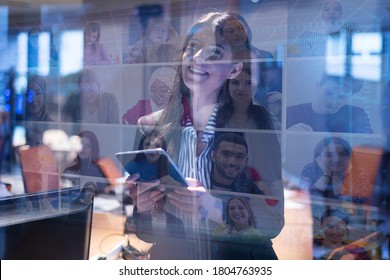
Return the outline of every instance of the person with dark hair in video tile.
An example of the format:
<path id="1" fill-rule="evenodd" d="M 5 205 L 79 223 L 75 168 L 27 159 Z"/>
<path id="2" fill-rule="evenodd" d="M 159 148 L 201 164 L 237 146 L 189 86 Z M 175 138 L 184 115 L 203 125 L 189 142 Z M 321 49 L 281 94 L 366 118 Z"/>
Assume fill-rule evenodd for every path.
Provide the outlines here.
<path id="1" fill-rule="evenodd" d="M 211 156 L 212 161 L 211 182 L 211 189 L 238 192 L 257 194 L 263 194 L 263 191 L 249 178 L 247 176 L 245 172 L 248 160 L 248 147 L 245 138 L 235 133 L 223 133 L 216 139 Z"/>
<path id="2" fill-rule="evenodd" d="M 91 131 L 86 130 L 79 133 L 79 135 L 82 147 L 78 153 L 74 164 L 66 168 L 63 173 L 72 174 L 80 176 L 95 177 L 101 178 L 105 178 L 102 168 L 98 163 L 98 161 L 100 158 L 100 152 L 99 143 L 97 138 L 95 134 Z M 104 193 L 108 183 L 98 182 L 97 185 L 99 193 Z"/>
<path id="3" fill-rule="evenodd" d="M 142 219 L 140 219 L 140 213 L 134 212 L 134 224 L 137 236 L 147 242 L 153 242 L 154 244 L 150 251 L 151 259 L 161 259 L 168 255 L 165 253 L 170 251 L 176 246 L 167 241 L 167 238 L 183 238 L 185 235 L 183 225 L 180 219 L 171 214 L 164 209 L 167 200 L 166 196 L 156 200 L 152 198 L 164 193 L 164 190 L 160 188 L 151 189 L 149 196 L 152 207 L 150 213 L 146 213 L 142 214 Z M 141 153 L 136 155 L 135 159 L 129 163 L 126 169 L 132 175 L 139 176 L 138 180 L 141 182 L 149 182 L 159 180 L 165 184 L 174 184 L 175 176 L 169 172 L 168 163 L 167 159 L 159 154 L 147 154 Z M 138 150 L 142 150 L 160 148 L 166 150 L 166 143 L 163 137 L 155 131 L 150 131 L 142 137 Z M 171 254 L 171 258 L 175 258 L 176 254 Z M 168 178 L 169 174 L 172 179 Z"/>
<path id="4" fill-rule="evenodd" d="M 299 185 L 301 189 L 309 192 L 314 195 L 330 198 L 338 198 L 342 193 L 343 183 L 344 177 L 348 168 L 349 160 L 352 155 L 352 150 L 348 142 L 341 138 L 337 137 L 329 137 L 321 140 L 316 146 L 313 152 L 313 162 L 306 164 L 301 172 Z"/>
<path id="5" fill-rule="evenodd" d="M 244 54 L 249 49 L 251 52 L 251 58 L 257 59 L 274 58 L 271 52 L 265 50 L 259 49 L 252 44 L 252 31 L 248 23 L 245 18 L 241 15 L 237 13 L 231 13 L 234 19 L 227 21 L 224 25 L 224 31 L 226 39 L 232 46 L 234 48 L 238 51 L 241 49 Z"/>
<path id="6" fill-rule="evenodd" d="M 286 118 L 287 123 L 286 127 L 288 130 L 301 131 L 321 131 L 334 132 L 357 133 L 372 133 L 370 121 L 366 113 L 362 108 L 349 104 L 353 94 L 357 92 L 362 88 L 363 84 L 362 80 L 357 80 L 350 77 L 334 76 L 324 73 L 316 86 L 316 91 L 312 102 L 291 106 L 287 107 Z"/>
<path id="7" fill-rule="evenodd" d="M 327 209 L 322 215 L 320 219 L 320 226 L 321 226 L 319 234 L 314 237 L 313 252 L 313 259 L 327 259 L 336 248 L 343 248 L 343 251 L 340 250 L 332 259 L 367 260 L 371 260 L 370 256 L 364 248 L 356 244 L 351 243 L 347 238 L 349 234 L 349 228 L 348 228 L 350 221 L 348 214 L 341 210 L 337 209 Z"/>
<path id="8" fill-rule="evenodd" d="M 216 127 L 227 128 L 263 129 L 268 130 L 273 129 L 273 125 L 268 112 L 265 108 L 259 105 L 255 105 L 253 102 L 253 97 L 256 91 L 257 79 L 252 73 L 252 69 L 253 65 L 250 63 L 244 63 L 243 68 L 240 75 L 228 82 L 221 101 L 221 106 L 217 115 Z"/>

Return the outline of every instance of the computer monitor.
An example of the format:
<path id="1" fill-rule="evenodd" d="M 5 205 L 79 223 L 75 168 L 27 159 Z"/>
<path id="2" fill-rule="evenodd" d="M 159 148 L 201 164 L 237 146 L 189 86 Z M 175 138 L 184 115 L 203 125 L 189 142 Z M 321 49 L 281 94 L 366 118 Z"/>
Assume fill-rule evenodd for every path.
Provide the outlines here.
<path id="1" fill-rule="evenodd" d="M 57 259 L 64 260 L 69 260 L 88 259 L 92 221 L 93 203 L 86 205 L 74 202 L 80 194 L 79 188 L 71 188 L 63 190 L 27 195 L 4 198 L 0 199 L 0 259 L 48 260 Z"/>

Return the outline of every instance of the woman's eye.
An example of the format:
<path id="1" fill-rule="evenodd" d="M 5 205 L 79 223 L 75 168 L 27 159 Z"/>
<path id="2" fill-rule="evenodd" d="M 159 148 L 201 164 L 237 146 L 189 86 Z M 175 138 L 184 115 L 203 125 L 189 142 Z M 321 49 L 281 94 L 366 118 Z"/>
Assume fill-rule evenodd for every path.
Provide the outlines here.
<path id="1" fill-rule="evenodd" d="M 161 87 L 160 86 L 159 91 L 163 93 L 168 93 L 169 89 L 169 87 Z"/>
<path id="2" fill-rule="evenodd" d="M 231 83 L 231 84 L 235 86 L 239 86 L 240 82 L 236 80 L 232 80 Z"/>
<path id="3" fill-rule="evenodd" d="M 187 46 L 185 50 L 188 53 L 192 53 L 192 54 L 196 53 L 196 50 L 197 52 L 199 48 L 198 45 L 194 42 L 190 42 Z"/>
<path id="4" fill-rule="evenodd" d="M 208 51 L 208 60 L 221 60 L 223 56 L 223 50 L 219 49 L 221 48 L 215 47 L 211 47 Z"/>

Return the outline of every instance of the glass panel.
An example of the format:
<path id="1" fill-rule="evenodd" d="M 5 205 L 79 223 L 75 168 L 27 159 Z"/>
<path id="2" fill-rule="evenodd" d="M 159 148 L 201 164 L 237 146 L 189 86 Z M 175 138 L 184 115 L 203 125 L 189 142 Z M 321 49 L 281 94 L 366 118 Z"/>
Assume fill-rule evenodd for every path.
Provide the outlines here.
<path id="1" fill-rule="evenodd" d="M 4 220 L 12 214 L 16 201 L 24 211 L 28 200 L 43 220 L 53 214 L 72 214 L 72 204 L 89 205 L 94 197 L 92 231 L 85 230 L 90 248 L 89 255 L 83 251 L 76 256 L 85 258 L 168 259 L 388 259 L 389 233 L 388 185 L 389 85 L 389 5 L 387 0 L 337 0 L 187 1 L 58 1 L 54 4 L 30 4 L 11 0 L 0 6 L 0 192 Z M 165 150 L 169 158 L 159 152 L 139 153 L 122 166 L 116 153 L 156 148 Z M 89 227 L 86 213 L 81 222 Z M 11 225 L 1 221 L 0 230 Z M 180 177 L 188 178 L 186 188 Z M 172 162 L 181 174 L 174 172 Z"/>

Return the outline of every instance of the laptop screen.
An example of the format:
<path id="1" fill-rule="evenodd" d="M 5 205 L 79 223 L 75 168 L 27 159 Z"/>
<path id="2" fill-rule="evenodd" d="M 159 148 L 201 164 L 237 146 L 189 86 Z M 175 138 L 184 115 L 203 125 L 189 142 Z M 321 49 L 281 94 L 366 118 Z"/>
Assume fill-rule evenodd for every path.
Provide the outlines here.
<path id="1" fill-rule="evenodd" d="M 35 260 L 52 259 L 69 260 L 88 259 L 92 220 L 93 202 L 83 204 L 74 202 L 79 202 L 81 194 L 79 188 L 71 188 L 58 191 L 36 194 L 10 197 L 0 199 L 0 259 L 18 259 Z"/>

